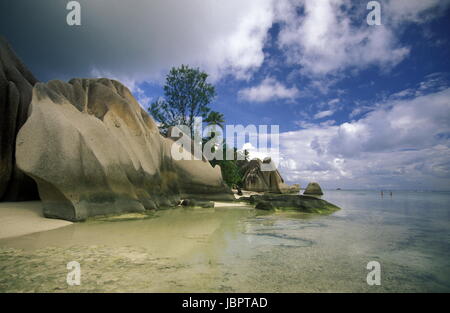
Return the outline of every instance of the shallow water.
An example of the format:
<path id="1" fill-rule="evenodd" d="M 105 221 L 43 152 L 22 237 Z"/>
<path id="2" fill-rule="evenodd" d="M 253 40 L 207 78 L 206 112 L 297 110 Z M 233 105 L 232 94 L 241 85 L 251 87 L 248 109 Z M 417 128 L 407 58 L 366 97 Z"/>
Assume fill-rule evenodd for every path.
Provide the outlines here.
<path id="1" fill-rule="evenodd" d="M 392 197 L 373 191 L 328 191 L 323 198 L 343 208 L 330 216 L 311 216 L 295 212 L 274 213 L 260 212 L 247 208 L 177 209 L 157 212 L 152 218 L 124 221 L 106 221 L 94 220 L 53 230 L 0 241 L 0 291 L 49 292 L 53 291 L 72 292 L 114 292 L 118 291 L 141 292 L 361 292 L 405 291 L 409 292 L 450 291 L 450 193 L 394 192 Z M 81 286 L 68 286 L 66 282 L 66 263 L 77 260 L 81 265 Z M 367 263 L 373 260 L 381 263 L 381 286 L 370 286 L 366 283 Z"/>

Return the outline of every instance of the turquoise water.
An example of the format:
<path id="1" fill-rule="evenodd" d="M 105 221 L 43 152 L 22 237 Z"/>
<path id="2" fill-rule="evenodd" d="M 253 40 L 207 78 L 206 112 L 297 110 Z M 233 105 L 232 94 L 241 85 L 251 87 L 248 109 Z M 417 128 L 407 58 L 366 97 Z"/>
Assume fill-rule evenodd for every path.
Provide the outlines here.
<path id="1" fill-rule="evenodd" d="M 326 191 L 324 198 L 343 209 L 329 216 L 314 216 L 291 212 L 259 212 L 249 208 L 181 209 L 159 211 L 150 219 L 114 222 L 110 221 L 89 221 L 54 230 L 0 241 L 0 291 L 50 292 L 57 291 L 106 292 L 131 291 L 154 292 L 396 292 L 450 292 L 450 193 L 438 192 L 427 193 L 394 191 L 393 196 L 385 195 L 381 198 L 379 191 L 344 191 Z M 79 261 L 82 271 L 82 282 L 80 286 L 67 286 L 65 281 L 67 273 L 66 264 L 73 260 Z M 365 280 L 369 271 L 365 268 L 369 261 L 378 261 L 381 266 L 381 286 L 369 286 Z"/>
<path id="2" fill-rule="evenodd" d="M 348 235 L 347 239 L 353 242 L 347 246 L 349 251 L 352 245 L 367 245 L 364 255 L 368 257 L 373 254 L 374 259 L 380 261 L 385 278 L 390 278 L 385 284 L 390 284 L 386 288 L 392 290 L 443 291 L 450 292 L 450 192 L 434 192 L 394 191 L 392 196 L 385 192 L 382 198 L 379 191 L 326 191 L 326 199 L 344 208 L 331 218 L 339 219 L 339 223 L 361 229 L 366 229 L 372 238 L 368 239 L 363 231 Z M 334 223 L 330 220 L 331 228 Z"/>

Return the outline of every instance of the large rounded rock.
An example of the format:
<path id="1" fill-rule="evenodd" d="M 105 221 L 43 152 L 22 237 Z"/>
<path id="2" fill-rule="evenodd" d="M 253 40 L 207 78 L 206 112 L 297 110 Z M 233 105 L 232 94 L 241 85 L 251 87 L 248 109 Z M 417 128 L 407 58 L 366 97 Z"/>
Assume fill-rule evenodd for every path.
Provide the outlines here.
<path id="1" fill-rule="evenodd" d="M 308 195 L 319 196 L 323 195 L 322 189 L 321 188 L 319 184 L 315 182 L 312 182 L 308 184 L 306 189 L 305 190 L 303 194 Z"/>
<path id="2" fill-rule="evenodd" d="M 175 142 L 171 139 L 161 136 L 154 121 L 141 107 L 126 87 L 116 81 L 107 79 L 73 79 L 68 83 L 53 80 L 45 84 L 40 82 L 34 87 L 31 105 L 31 115 L 21 129 L 17 138 L 17 165 L 37 182 L 40 196 L 44 204 L 44 214 L 48 217 L 60 218 L 77 221 L 96 215 L 126 212 L 133 212 L 175 205 L 182 198 L 204 198 L 207 194 L 224 200 L 233 199 L 231 191 L 224 183 L 220 173 L 220 168 L 213 168 L 206 160 L 176 160 L 172 158 L 171 149 Z"/>
<path id="3" fill-rule="evenodd" d="M 264 200 L 257 202 L 255 208 L 261 210 L 273 210 L 274 208 L 273 206 L 270 202 L 266 201 L 262 201 Z"/>
<path id="4" fill-rule="evenodd" d="M 340 209 L 340 208 L 324 200 L 320 199 L 316 197 L 299 195 L 291 195 L 269 194 L 265 194 L 261 195 L 253 195 L 246 200 L 257 205 L 254 207 L 257 209 L 266 209 L 293 210 L 305 213 L 325 214 L 329 214 L 334 212 Z"/>
<path id="5" fill-rule="evenodd" d="M 279 172 L 270 158 L 266 158 L 262 161 L 256 158 L 252 160 L 242 167 L 242 171 L 244 172 L 243 181 L 243 189 L 251 191 L 260 192 L 290 193 L 294 193 L 299 192 L 301 186 L 297 185 L 290 186 L 284 183 L 284 181 Z"/>

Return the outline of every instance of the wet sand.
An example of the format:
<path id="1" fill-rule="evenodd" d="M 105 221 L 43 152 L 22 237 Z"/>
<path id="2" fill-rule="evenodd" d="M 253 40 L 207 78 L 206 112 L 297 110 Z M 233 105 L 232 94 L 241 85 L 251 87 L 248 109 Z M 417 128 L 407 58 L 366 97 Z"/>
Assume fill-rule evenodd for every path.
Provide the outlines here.
<path id="1" fill-rule="evenodd" d="M 248 203 L 244 202 L 215 202 L 215 208 L 235 208 L 239 207 L 246 208 L 253 208 Z"/>

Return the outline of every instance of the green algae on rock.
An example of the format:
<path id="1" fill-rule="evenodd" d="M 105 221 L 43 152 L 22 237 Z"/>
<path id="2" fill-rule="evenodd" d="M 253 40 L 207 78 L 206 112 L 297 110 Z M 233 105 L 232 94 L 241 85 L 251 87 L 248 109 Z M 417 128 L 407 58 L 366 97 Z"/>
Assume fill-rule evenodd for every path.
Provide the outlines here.
<path id="1" fill-rule="evenodd" d="M 268 194 L 262 195 L 253 195 L 246 199 L 248 201 L 253 204 L 256 204 L 256 209 L 267 209 L 271 207 L 275 209 L 284 210 L 294 210 L 306 213 L 325 214 L 330 214 L 340 209 L 339 207 L 322 199 L 310 196 L 298 195 L 290 195 Z M 266 205 L 267 203 L 271 206 Z"/>
<path id="2" fill-rule="evenodd" d="M 152 218 L 156 217 L 155 216 L 155 212 L 153 211 L 147 211 L 143 212 L 129 213 L 117 214 L 103 215 L 99 216 L 89 217 L 87 220 L 91 222 L 118 222 L 127 221 L 142 220 Z"/>

